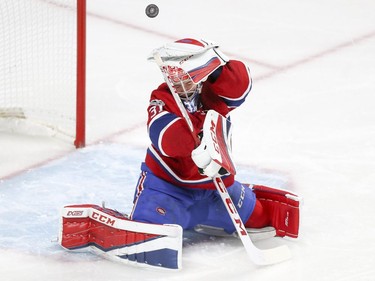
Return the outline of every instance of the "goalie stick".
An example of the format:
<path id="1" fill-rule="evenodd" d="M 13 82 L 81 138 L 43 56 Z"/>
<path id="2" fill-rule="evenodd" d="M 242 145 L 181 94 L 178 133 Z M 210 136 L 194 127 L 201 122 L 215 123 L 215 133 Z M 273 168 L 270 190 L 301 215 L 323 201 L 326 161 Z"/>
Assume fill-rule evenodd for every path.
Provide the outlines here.
<path id="1" fill-rule="evenodd" d="M 274 227 L 268 226 L 267 227 L 259 228 L 246 228 L 246 230 L 249 236 L 252 241 L 258 241 L 268 239 L 276 236 L 276 231 Z M 238 235 L 237 232 L 235 232 L 231 234 L 228 233 L 222 228 L 199 224 L 194 227 L 194 231 L 202 234 L 215 236 L 222 237 L 237 237 L 238 239 Z"/>
<path id="2" fill-rule="evenodd" d="M 253 262 L 258 265 L 267 265 L 281 262 L 291 258 L 291 254 L 289 248 L 285 245 L 284 245 L 269 249 L 260 249 L 255 246 L 251 240 L 237 211 L 236 208 L 231 199 L 221 178 L 219 177 L 214 177 L 213 181 L 218 192 L 236 229 L 238 236 L 241 240 L 248 255 Z M 193 125 L 189 116 L 167 72 L 167 68 L 157 51 L 153 53 L 155 61 L 159 67 L 171 92 L 178 107 L 188 126 L 197 146 L 199 145 L 200 141 L 197 135 L 195 134 Z M 227 164 L 230 162 L 220 163 L 221 164 L 225 164 L 224 168 L 228 171 L 235 171 L 233 166 Z"/>

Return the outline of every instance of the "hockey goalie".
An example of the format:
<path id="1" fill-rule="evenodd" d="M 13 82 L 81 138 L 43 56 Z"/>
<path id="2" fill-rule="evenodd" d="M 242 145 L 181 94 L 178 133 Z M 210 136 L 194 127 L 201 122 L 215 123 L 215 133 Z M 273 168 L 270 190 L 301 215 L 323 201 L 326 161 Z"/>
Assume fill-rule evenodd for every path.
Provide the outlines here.
<path id="1" fill-rule="evenodd" d="M 151 144 L 147 150 L 135 191 L 132 211 L 128 217 L 116 211 L 91 204 L 64 206 L 60 234 L 60 242 L 63 247 L 69 250 L 89 248 L 108 258 L 129 264 L 174 269 L 181 269 L 182 238 L 184 230 L 192 230 L 213 235 L 238 235 L 238 230 L 233 222 L 241 221 L 241 227 L 250 233 L 250 238 L 255 239 L 261 235 L 297 238 L 299 231 L 299 197 L 291 192 L 271 187 L 238 182 L 235 178 L 236 171 L 231 154 L 231 131 L 230 112 L 242 104 L 252 88 L 252 81 L 248 66 L 241 61 L 228 59 L 220 50 L 218 45 L 208 41 L 186 38 L 165 45 L 153 51 L 148 60 L 155 62 L 161 71 L 165 81 L 152 92 L 149 100 L 147 128 Z M 217 183 L 221 183 L 229 197 L 223 201 Z M 232 220 L 234 214 L 239 216 L 237 220 Z M 229 200 L 231 204 L 224 205 Z"/>

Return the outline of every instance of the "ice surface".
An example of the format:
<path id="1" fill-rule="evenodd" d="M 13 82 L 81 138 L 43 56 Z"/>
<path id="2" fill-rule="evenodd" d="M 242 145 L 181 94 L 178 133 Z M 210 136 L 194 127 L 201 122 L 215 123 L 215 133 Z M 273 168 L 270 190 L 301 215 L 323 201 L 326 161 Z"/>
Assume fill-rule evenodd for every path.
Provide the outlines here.
<path id="1" fill-rule="evenodd" d="M 346 280 L 375 280 L 375 212 L 373 188 L 375 184 L 375 26 L 374 1 L 351 1 L 320 0 L 314 1 L 215 1 L 211 0 L 182 2 L 162 0 L 154 2 L 161 8 L 158 17 L 150 19 L 143 12 L 149 1 L 137 0 L 89 0 L 88 5 L 88 55 L 87 148 L 77 151 L 69 144 L 51 137 L 27 136 L 0 130 L 0 280 L 215 280 Z M 292 260 L 273 266 L 257 267 L 250 262 L 239 240 L 196 236 L 186 237 L 183 255 L 183 269 L 179 272 L 145 270 L 113 263 L 87 253 L 73 254 L 62 250 L 56 242 L 60 209 L 65 204 L 106 202 L 106 206 L 126 212 L 130 210 L 133 191 L 148 142 L 145 124 L 149 92 L 163 79 L 156 66 L 144 60 L 152 49 L 171 40 L 189 36 L 207 38 L 219 43 L 223 51 L 233 58 L 240 58 L 250 64 L 255 84 L 246 103 L 232 114 L 234 159 L 238 166 L 240 180 L 288 188 L 303 196 L 301 235 L 297 240 L 277 239 L 272 243 L 287 244 L 292 252 Z M 269 242 L 261 242 L 258 247 L 267 247 Z"/>

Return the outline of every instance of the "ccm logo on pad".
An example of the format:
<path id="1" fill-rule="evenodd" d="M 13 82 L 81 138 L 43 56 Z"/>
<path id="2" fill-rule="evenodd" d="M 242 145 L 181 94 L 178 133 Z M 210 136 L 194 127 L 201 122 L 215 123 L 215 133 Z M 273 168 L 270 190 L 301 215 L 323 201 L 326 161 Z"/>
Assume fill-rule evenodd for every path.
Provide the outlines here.
<path id="1" fill-rule="evenodd" d="M 97 221 L 101 222 L 108 225 L 113 226 L 115 222 L 115 220 L 108 217 L 102 214 L 101 214 L 94 212 L 91 214 L 91 218 L 92 218 Z"/>
<path id="2" fill-rule="evenodd" d="M 211 136 L 211 138 L 213 142 L 214 148 L 218 154 L 219 152 L 220 154 L 220 150 L 217 138 L 216 137 L 216 125 L 212 120 L 211 122 L 210 130 Z"/>

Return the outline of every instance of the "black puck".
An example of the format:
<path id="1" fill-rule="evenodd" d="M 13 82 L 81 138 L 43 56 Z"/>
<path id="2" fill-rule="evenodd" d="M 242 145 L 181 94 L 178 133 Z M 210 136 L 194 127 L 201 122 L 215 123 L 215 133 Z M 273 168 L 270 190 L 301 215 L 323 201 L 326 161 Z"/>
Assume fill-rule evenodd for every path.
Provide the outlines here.
<path id="1" fill-rule="evenodd" d="M 159 9 L 157 5 L 153 4 L 149 4 L 146 8 L 145 11 L 146 15 L 151 18 L 153 18 L 157 16 L 159 12 Z"/>

